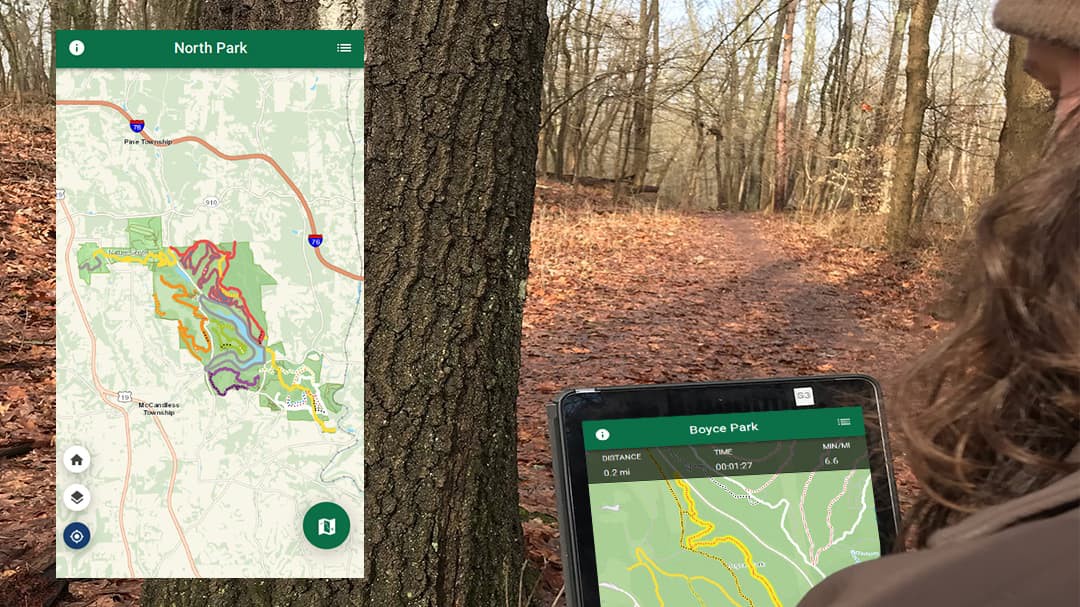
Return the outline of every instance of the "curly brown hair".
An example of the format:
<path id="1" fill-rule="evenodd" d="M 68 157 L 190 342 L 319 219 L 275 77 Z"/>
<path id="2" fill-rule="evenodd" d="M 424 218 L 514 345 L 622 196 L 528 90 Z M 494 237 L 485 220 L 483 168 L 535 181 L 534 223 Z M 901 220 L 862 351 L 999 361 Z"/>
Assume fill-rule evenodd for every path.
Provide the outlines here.
<path id="1" fill-rule="evenodd" d="M 1077 111 L 1059 130 L 1038 169 L 985 203 L 977 219 L 970 259 L 958 289 L 954 328 L 914 366 L 908 381 L 910 407 L 898 412 L 910 464 L 923 489 L 906 519 L 903 543 L 924 546 L 932 533 L 979 510 L 1035 491 L 1080 467 L 1065 458 L 1080 442 L 1080 129 Z"/>

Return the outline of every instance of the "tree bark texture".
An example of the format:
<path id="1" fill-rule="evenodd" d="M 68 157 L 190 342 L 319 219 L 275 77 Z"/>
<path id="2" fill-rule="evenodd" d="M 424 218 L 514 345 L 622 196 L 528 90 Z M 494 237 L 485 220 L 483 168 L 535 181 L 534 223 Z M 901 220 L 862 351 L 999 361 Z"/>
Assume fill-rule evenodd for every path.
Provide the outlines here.
<path id="1" fill-rule="evenodd" d="M 197 21 L 199 29 L 318 29 L 318 0 L 265 0 L 258 2 L 246 0 L 204 0 L 198 8 Z"/>

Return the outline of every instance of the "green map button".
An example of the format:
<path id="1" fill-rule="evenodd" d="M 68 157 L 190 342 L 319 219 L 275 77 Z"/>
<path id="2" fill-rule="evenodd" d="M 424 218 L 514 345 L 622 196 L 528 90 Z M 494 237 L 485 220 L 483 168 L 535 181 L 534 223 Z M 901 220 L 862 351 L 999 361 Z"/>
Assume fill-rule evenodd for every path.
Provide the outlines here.
<path id="1" fill-rule="evenodd" d="M 304 516 L 303 529 L 306 539 L 314 546 L 321 549 L 333 549 L 338 547 L 347 539 L 350 529 L 350 518 L 344 509 L 336 503 L 327 501 L 318 503 L 311 507 Z"/>

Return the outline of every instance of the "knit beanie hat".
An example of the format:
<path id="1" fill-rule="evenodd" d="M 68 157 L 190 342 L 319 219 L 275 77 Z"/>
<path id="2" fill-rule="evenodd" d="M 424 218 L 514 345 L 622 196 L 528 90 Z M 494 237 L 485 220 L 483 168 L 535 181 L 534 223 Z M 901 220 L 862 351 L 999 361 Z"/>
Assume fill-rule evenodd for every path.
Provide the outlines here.
<path id="1" fill-rule="evenodd" d="M 999 0 L 994 10 L 994 23 L 1000 29 L 1011 34 L 1059 43 L 1080 50 L 1080 0 Z"/>

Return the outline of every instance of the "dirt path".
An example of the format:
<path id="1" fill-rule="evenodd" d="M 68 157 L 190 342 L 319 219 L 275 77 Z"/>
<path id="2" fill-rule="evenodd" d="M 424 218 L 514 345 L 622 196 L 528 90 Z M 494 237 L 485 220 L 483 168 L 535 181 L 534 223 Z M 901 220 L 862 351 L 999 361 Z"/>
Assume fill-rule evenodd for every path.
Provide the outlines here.
<path id="1" fill-rule="evenodd" d="M 554 504 L 544 407 L 562 387 L 715 380 L 756 377 L 851 372 L 870 373 L 884 382 L 886 394 L 906 360 L 923 349 L 938 325 L 918 310 L 930 299 L 931 278 L 881 253 L 832 246 L 804 233 L 791 221 L 749 215 L 566 211 L 540 204 L 535 221 L 529 297 L 525 313 L 519 405 L 519 467 L 522 508 L 532 514 L 525 526 L 532 560 L 558 559 Z M 557 582 L 558 574 L 548 572 L 549 582 Z M 566 194 L 547 191 L 548 198 Z M 901 486 L 909 483 L 904 471 Z"/>

